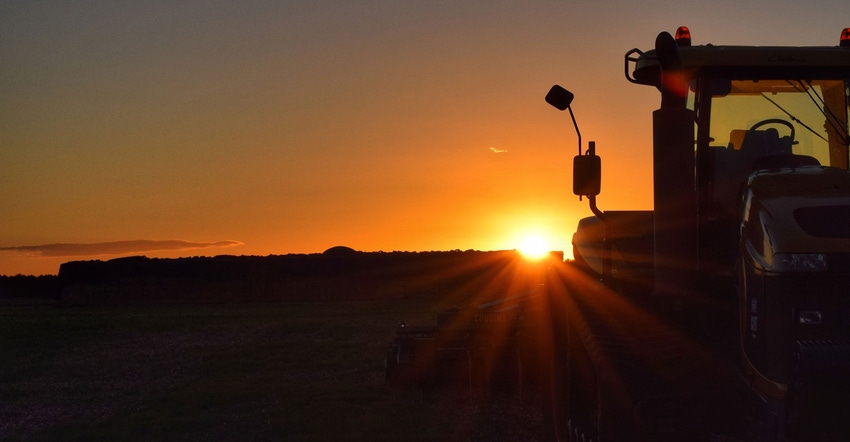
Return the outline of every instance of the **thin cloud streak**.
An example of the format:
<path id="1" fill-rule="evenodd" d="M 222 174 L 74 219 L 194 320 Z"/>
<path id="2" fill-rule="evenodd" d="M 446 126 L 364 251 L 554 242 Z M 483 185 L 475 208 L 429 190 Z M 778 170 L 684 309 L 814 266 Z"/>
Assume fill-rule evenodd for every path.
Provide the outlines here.
<path id="1" fill-rule="evenodd" d="M 108 255 L 113 255 L 157 251 L 174 251 L 232 247 L 244 245 L 242 242 L 230 240 L 215 242 L 197 242 L 181 240 L 131 240 L 129 241 L 119 241 L 83 244 L 63 243 L 41 245 L 6 247 L 0 247 L 0 252 L 6 252 L 30 254 L 42 257 L 62 257 Z"/>

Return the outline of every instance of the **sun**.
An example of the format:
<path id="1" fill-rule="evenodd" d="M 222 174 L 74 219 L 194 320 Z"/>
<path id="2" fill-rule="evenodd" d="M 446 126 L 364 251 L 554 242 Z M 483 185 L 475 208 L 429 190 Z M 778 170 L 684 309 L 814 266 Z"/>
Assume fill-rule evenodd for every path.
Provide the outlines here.
<path id="1" fill-rule="evenodd" d="M 550 251 L 549 245 L 542 237 L 535 235 L 531 235 L 524 238 L 520 244 L 518 250 L 523 256 L 529 259 L 540 259 L 547 255 Z"/>

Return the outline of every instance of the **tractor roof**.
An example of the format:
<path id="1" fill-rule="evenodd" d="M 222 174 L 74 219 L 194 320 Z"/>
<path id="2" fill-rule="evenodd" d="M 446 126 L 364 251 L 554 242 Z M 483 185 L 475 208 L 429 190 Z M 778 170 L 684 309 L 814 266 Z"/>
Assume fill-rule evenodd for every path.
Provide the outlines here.
<path id="1" fill-rule="evenodd" d="M 679 48 L 683 67 L 686 73 L 693 75 L 704 69 L 723 72 L 727 75 L 738 78 L 786 78 L 793 77 L 806 78 L 811 76 L 843 78 L 850 77 L 850 46 L 820 47 L 776 47 L 703 45 L 705 46 L 684 46 Z M 647 85 L 657 85 L 659 76 L 659 63 L 655 50 L 644 52 L 633 50 L 627 55 L 627 61 L 636 62 L 631 81 Z M 628 58 L 634 52 L 639 53 L 637 58 Z"/>

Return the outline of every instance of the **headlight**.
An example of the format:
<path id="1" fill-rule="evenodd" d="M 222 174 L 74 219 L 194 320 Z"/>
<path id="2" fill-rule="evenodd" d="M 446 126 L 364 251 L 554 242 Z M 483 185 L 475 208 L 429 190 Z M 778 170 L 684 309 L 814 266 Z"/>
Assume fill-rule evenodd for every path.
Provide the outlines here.
<path id="1" fill-rule="evenodd" d="M 823 272 L 827 270 L 827 260 L 825 254 L 805 253 L 778 253 L 774 255 L 773 264 L 771 270 L 778 272 Z"/>

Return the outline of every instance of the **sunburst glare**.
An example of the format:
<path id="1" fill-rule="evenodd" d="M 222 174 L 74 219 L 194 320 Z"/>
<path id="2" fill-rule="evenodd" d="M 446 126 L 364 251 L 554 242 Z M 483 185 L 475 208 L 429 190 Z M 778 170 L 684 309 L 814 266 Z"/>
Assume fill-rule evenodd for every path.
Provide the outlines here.
<path id="1" fill-rule="evenodd" d="M 526 258 L 531 259 L 540 259 L 547 255 L 550 250 L 549 244 L 541 237 L 537 235 L 530 235 L 523 239 L 517 250 Z"/>

